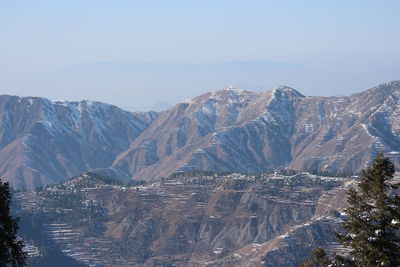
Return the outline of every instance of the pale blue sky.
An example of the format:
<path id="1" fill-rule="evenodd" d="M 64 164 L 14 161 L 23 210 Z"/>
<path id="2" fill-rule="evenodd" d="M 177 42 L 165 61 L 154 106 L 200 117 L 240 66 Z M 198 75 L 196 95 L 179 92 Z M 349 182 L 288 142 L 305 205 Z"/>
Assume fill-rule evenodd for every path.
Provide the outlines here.
<path id="1" fill-rule="evenodd" d="M 76 100 L 84 98 L 113 103 L 124 107 L 145 109 L 164 106 L 158 103 L 172 103 L 231 84 L 247 89 L 261 90 L 284 84 L 291 86 L 307 95 L 335 95 L 356 92 L 386 81 L 400 79 L 400 1 L 373 0 L 319 1 L 304 0 L 290 1 L 233 1 L 216 0 L 188 1 L 143 1 L 35 0 L 0 0 L 0 94 L 34 95 L 58 99 Z"/>

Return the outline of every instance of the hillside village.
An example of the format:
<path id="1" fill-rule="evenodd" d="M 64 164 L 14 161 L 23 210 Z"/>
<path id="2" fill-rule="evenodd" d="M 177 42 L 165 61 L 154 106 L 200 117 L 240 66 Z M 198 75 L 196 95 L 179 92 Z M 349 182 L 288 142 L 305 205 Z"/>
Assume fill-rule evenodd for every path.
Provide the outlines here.
<path id="1" fill-rule="evenodd" d="M 166 266 L 175 266 L 223 264 L 247 259 L 261 266 L 265 266 L 265 257 L 269 258 L 268 262 L 277 263 L 279 253 L 285 253 L 293 256 L 286 257 L 288 266 L 294 265 L 299 261 L 298 257 L 306 254 L 310 248 L 299 247 L 298 233 L 312 227 L 320 228 L 319 237 L 311 236 L 310 246 L 323 244 L 332 250 L 340 250 L 331 235 L 333 222 L 340 220 L 340 209 L 344 207 L 344 189 L 354 185 L 356 177 L 323 177 L 303 172 L 288 177 L 277 173 L 256 175 L 203 173 L 204 174 L 180 174 L 152 183 L 131 184 L 103 177 L 90 173 L 79 176 L 58 185 L 48 186 L 37 192 L 16 192 L 14 200 L 17 214 L 22 214 L 22 219 L 32 214 L 36 215 L 36 228 L 46 240 L 33 240 L 22 227 L 22 232 L 30 243 L 30 257 L 41 257 L 41 245 L 55 244 L 62 253 L 90 266 L 127 266 L 139 263 L 151 266 L 157 262 Z M 269 241 L 276 243 L 274 249 L 270 251 Z M 229 233 L 230 241 L 226 239 L 224 232 Z M 239 231 L 236 235 L 231 232 Z"/>

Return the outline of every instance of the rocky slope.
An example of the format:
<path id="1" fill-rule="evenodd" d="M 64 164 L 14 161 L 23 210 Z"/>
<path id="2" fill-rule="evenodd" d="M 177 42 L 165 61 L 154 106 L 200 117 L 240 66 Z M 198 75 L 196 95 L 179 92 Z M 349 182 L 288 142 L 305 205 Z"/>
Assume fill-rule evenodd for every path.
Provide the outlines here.
<path id="1" fill-rule="evenodd" d="M 317 246 L 332 247 L 334 243 L 333 231 L 341 217 L 338 211 L 346 205 L 344 194 L 354 182 L 349 178 L 320 177 L 303 173 L 292 176 L 269 175 L 247 176 L 238 174 L 185 176 L 144 185 L 119 185 L 114 183 L 112 179 L 105 179 L 92 174 L 86 174 L 59 185 L 48 187 L 41 192 L 20 192 L 15 195 L 15 211 L 22 219 L 21 235 L 28 240 L 33 240 L 38 247 L 47 244 L 60 249 L 63 253 L 91 266 L 295 266 L 305 258 L 311 249 Z"/>
<path id="2" fill-rule="evenodd" d="M 130 113 L 111 105 L 97 102 L 84 101 L 78 102 L 52 102 L 48 99 L 32 97 L 21 97 L 2 95 L 0 99 L 0 174 L 1 180 L 9 181 L 13 187 L 18 188 L 26 187 L 31 188 L 42 185 L 62 181 L 91 169 L 109 167 L 119 153 L 123 152 L 136 137 L 151 124 L 158 115 L 157 113 Z"/>
<path id="3" fill-rule="evenodd" d="M 343 97 L 306 97 L 289 87 L 280 87 L 266 92 L 256 93 L 229 88 L 205 94 L 177 105 L 164 112 L 136 139 L 131 144 L 129 149 L 119 155 L 113 164 L 114 167 L 129 173 L 133 178 L 150 180 L 169 175 L 176 171 L 182 171 L 190 169 L 255 173 L 275 168 L 288 167 L 295 169 L 314 169 L 337 172 L 356 172 L 368 165 L 378 151 L 384 153 L 398 163 L 400 124 L 400 81 L 390 82 L 361 93 Z"/>

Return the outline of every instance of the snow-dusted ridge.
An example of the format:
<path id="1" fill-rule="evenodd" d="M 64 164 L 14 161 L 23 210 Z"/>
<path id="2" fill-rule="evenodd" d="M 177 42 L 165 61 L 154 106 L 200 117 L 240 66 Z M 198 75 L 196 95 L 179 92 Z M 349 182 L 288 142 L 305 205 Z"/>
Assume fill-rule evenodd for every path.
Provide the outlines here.
<path id="1" fill-rule="evenodd" d="M 185 107 L 179 104 L 163 113 L 112 166 L 130 166 L 125 169 L 136 179 L 152 179 L 164 176 L 182 168 L 196 167 L 204 170 L 250 172 L 257 172 L 287 166 L 297 169 L 320 168 L 321 170 L 350 172 L 358 170 L 368 164 L 377 151 L 387 152 L 400 150 L 394 136 L 400 133 L 400 115 L 395 119 L 391 114 L 387 118 L 391 136 L 376 131 L 387 131 L 378 125 L 378 117 L 398 110 L 397 105 L 385 101 L 392 101 L 399 90 L 397 81 L 377 87 L 383 92 L 378 94 L 372 89 L 356 96 L 336 97 L 306 97 L 294 89 L 286 86 L 280 86 L 271 90 L 262 92 L 254 92 L 228 87 L 184 101 Z M 150 152 L 136 150 L 141 142 L 153 140 L 158 146 Z M 151 164 L 133 164 L 138 158 L 151 158 Z M 158 134 L 162 128 L 162 135 Z"/>
<path id="2" fill-rule="evenodd" d="M 144 130 L 158 117 L 158 113 L 153 112 L 145 113 L 132 113 L 121 109 L 115 106 L 95 101 L 52 101 L 46 98 L 30 97 L 0 96 L 0 132 L 1 136 L 0 145 L 0 157 L 9 159 L 0 163 L 0 173 L 5 181 L 9 180 L 13 187 L 27 187 L 32 188 L 39 185 L 61 181 L 88 170 L 109 167 L 117 155 L 129 147 L 130 142 Z"/>
<path id="3" fill-rule="evenodd" d="M 400 151 L 400 81 L 395 81 L 375 87 L 362 93 L 341 97 L 305 97 L 293 88 L 282 86 L 263 92 L 253 92 L 230 87 L 204 94 L 178 104 L 160 113 L 152 112 L 127 112 L 115 106 L 94 101 L 66 102 L 33 97 L 0 96 L 0 159 L 0 175 L 17 187 L 33 187 L 37 185 L 56 182 L 88 170 L 110 168 L 133 178 L 152 180 L 167 176 L 182 168 L 218 171 L 250 172 L 254 173 L 284 167 L 296 169 L 317 169 L 329 171 L 356 172 L 368 165 L 378 151 L 390 156 L 398 165 L 400 156 L 392 151 Z"/>

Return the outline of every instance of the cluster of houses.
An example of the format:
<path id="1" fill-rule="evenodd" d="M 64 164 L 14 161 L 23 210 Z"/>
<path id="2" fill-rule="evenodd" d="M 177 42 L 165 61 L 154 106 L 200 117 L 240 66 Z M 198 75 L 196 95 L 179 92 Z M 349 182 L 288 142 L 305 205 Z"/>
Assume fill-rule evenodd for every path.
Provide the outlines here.
<path id="1" fill-rule="evenodd" d="M 164 202 L 175 200 L 177 210 L 191 204 L 188 198 L 197 192 L 213 192 L 226 189 L 226 184 L 234 184 L 233 190 L 246 190 L 245 185 L 255 185 L 267 191 L 276 187 L 293 186 L 306 187 L 311 184 L 340 181 L 344 178 L 316 176 L 305 172 L 290 176 L 286 176 L 275 173 L 269 174 L 247 175 L 236 173 L 219 175 L 213 174 L 177 177 L 163 180 L 157 182 L 139 185 L 117 185 L 100 182 L 86 174 L 61 184 L 50 186 L 39 192 L 16 192 L 15 197 L 19 209 L 33 213 L 40 212 L 47 214 L 64 214 L 70 212 L 74 208 L 50 205 L 54 199 L 60 199 L 74 195 L 79 196 L 80 208 L 99 207 L 103 208 L 102 194 L 111 190 L 124 192 L 132 191 L 139 195 L 143 205 L 152 205 L 153 200 L 162 198 Z M 88 236 L 82 226 L 74 226 L 67 222 L 50 221 L 43 224 L 43 232 L 50 240 L 58 245 L 64 254 L 90 266 L 124 266 L 134 263 L 127 259 L 110 257 L 111 238 Z M 25 247 L 31 257 L 40 256 L 39 248 L 31 245 Z M 195 208 L 202 209 L 206 203 L 200 201 L 195 203 Z M 191 194 L 179 194 L 182 187 L 188 188 Z M 267 196 L 273 199 L 278 197 L 272 194 Z M 295 194 L 287 197 L 296 198 Z M 209 217 L 210 220 L 218 219 Z M 303 192 L 298 191 L 299 195 Z"/>

